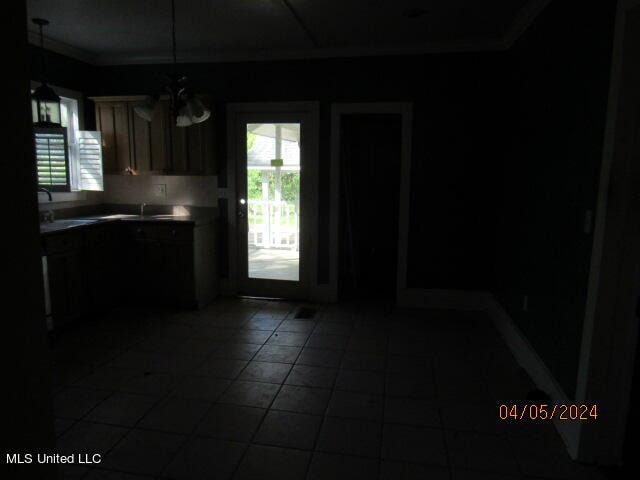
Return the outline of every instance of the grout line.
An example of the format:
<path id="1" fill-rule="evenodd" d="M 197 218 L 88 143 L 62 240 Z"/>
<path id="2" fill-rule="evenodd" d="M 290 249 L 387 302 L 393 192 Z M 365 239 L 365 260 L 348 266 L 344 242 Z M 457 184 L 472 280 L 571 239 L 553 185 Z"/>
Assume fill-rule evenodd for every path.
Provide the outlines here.
<path id="1" fill-rule="evenodd" d="M 259 423 L 251 437 L 237 463 L 230 477 L 233 478 L 240 467 L 254 439 L 261 427 L 269 411 L 271 406 L 277 397 L 284 383 L 284 379 L 268 406 L 264 409 L 265 411 Z M 277 330 L 277 329 L 287 317 L 293 309 L 292 307 L 281 319 L 277 326 L 273 330 L 271 335 L 264 341 L 263 348 L 266 344 L 266 343 Z M 234 381 L 235 382 L 245 370 L 249 363 L 238 373 L 238 375 Z M 258 352 L 262 350 L 262 346 L 254 355 L 254 359 Z M 301 347 L 298 356 L 299 356 L 302 350 Z"/>
<path id="2" fill-rule="evenodd" d="M 173 388 L 169 388 L 163 395 L 159 395 L 157 400 L 132 426 L 126 427 L 129 431 L 116 442 L 104 454 L 105 459 L 109 453 L 115 450 L 116 447 L 122 443 L 124 439 L 128 437 L 131 433 L 150 412 L 163 402 L 170 397 L 170 393 L 175 392 L 175 385 Z M 186 436 L 183 434 L 177 434 L 174 432 L 171 434 L 185 436 L 185 439 L 168 462 L 157 476 L 159 478 L 162 474 L 162 473 L 171 462 L 188 442 L 192 436 Z M 83 420 L 94 410 L 105 401 L 116 393 L 126 393 L 131 394 L 131 392 L 123 392 L 118 389 L 116 391 L 112 391 L 112 393 L 86 413 L 82 418 Z M 133 347 L 143 342 L 145 340 L 140 340 L 125 351 L 132 351 Z M 167 373 L 173 375 L 173 372 L 160 372 L 163 373 Z M 144 370 L 135 369 L 139 372 Z M 146 429 L 140 429 L 142 430 L 149 431 Z"/>
<path id="3" fill-rule="evenodd" d="M 389 351 L 390 337 L 386 331 L 386 339 L 384 357 L 384 368 L 382 373 L 383 377 L 382 406 L 382 413 L 380 427 L 380 442 L 378 460 L 378 477 L 382 477 L 383 463 L 383 454 L 384 432 L 387 397 L 386 393 L 387 379 L 387 374 L 389 359 Z"/>
<path id="4" fill-rule="evenodd" d="M 208 409 L 204 412 L 199 421 L 195 423 L 191 431 L 188 435 L 185 441 L 176 451 L 169 461 L 165 465 L 158 476 L 159 479 L 168 467 L 183 450 L 185 446 L 195 438 L 196 438 L 196 432 L 203 419 L 210 413 L 218 402 L 218 401 L 231 387 L 249 363 L 250 359 L 245 366 L 233 379 L 228 379 L 231 381 L 224 390 L 218 395 L 216 400 L 212 402 Z M 219 345 L 197 368 L 201 366 L 220 348 L 224 345 L 228 345 L 232 335 Z M 257 309 L 243 325 L 245 325 L 261 310 Z M 253 354 L 252 359 L 257 353 L 259 349 Z"/>
<path id="5" fill-rule="evenodd" d="M 305 478 L 308 477 L 318 444 L 321 433 L 326 420 L 328 411 L 335 392 L 335 387 L 340 371 L 340 367 L 347 351 L 345 347 L 342 351 L 336 370 L 337 370 L 330 389 L 331 393 L 327 402 L 327 404 L 322 415 L 322 419 L 315 437 L 306 471 L 305 472 Z M 354 326 L 351 325 L 349 338 L 351 336 Z M 322 316 L 326 313 L 323 308 Z"/>
<path id="6" fill-rule="evenodd" d="M 228 330 L 234 330 L 234 334 L 221 340 L 210 338 L 205 340 L 217 346 L 207 354 L 203 354 L 200 362 L 186 369 L 182 369 L 172 372 L 152 372 L 170 375 L 179 381 L 171 384 L 163 393 L 135 392 L 120 390 L 122 383 L 118 382 L 118 388 L 86 386 L 76 384 L 100 369 L 104 368 L 110 361 L 127 352 L 138 351 L 139 345 L 153 336 L 151 323 L 147 317 L 142 319 L 136 317 L 137 330 L 135 336 L 138 340 L 130 344 L 125 348 L 113 348 L 109 345 L 101 345 L 100 348 L 118 351 L 116 355 L 109 359 L 95 362 L 91 361 L 91 372 L 81 376 L 70 383 L 61 385 L 62 389 L 72 387 L 89 390 L 111 392 L 105 398 L 90 409 L 79 419 L 65 419 L 72 421 L 72 425 L 57 437 L 57 441 L 80 422 L 88 422 L 100 424 L 111 425 L 129 430 L 104 454 L 114 451 L 134 429 L 152 432 L 162 432 L 173 435 L 179 435 L 185 437 L 183 441 L 157 478 L 161 477 L 167 466 L 183 451 L 185 446 L 194 438 L 199 437 L 211 438 L 246 445 L 234 469 L 234 475 L 239 468 L 251 445 L 261 445 L 309 452 L 310 456 L 306 468 L 306 475 L 310 472 L 313 456 L 318 446 L 320 435 L 326 420 L 331 401 L 336 391 L 344 391 L 337 388 L 338 376 L 342 370 L 354 370 L 340 368 L 348 352 L 349 341 L 354 338 L 357 326 L 362 326 L 366 316 L 357 317 L 358 312 L 349 310 L 349 315 L 361 320 L 345 322 L 334 322 L 350 326 L 346 347 L 338 350 L 322 348 L 317 350 L 331 350 L 340 352 L 340 358 L 337 367 L 331 367 L 314 365 L 313 368 L 328 368 L 337 372 L 331 383 L 329 399 L 322 415 L 314 415 L 323 417 L 314 439 L 312 450 L 293 447 L 284 447 L 255 441 L 257 435 L 265 420 L 268 413 L 274 411 L 273 404 L 285 385 L 305 348 L 315 348 L 317 347 L 305 347 L 327 311 L 326 305 L 320 306 L 315 318 L 307 320 L 314 322 L 314 329 L 309 332 L 304 332 L 307 336 L 304 346 L 293 348 L 301 348 L 292 363 L 286 362 L 266 362 L 290 365 L 289 371 L 282 382 L 272 382 L 261 380 L 239 380 L 242 374 L 260 351 L 276 333 L 302 333 L 300 332 L 278 332 L 284 321 L 290 320 L 291 311 L 295 311 L 295 304 L 286 304 L 289 306 L 294 305 L 294 309 L 273 311 L 274 317 L 280 320 L 263 343 L 243 342 L 237 342 L 234 338 L 239 332 L 246 329 L 246 324 L 258 314 L 265 311 L 265 305 L 258 309 L 253 305 L 245 311 L 246 318 L 241 314 L 244 310 L 240 309 L 242 325 L 240 328 L 224 327 L 217 327 Z M 248 442 L 243 442 L 214 436 L 197 434 L 198 427 L 209 412 L 217 405 L 221 404 L 220 400 L 232 385 L 239 381 L 279 385 L 278 389 L 266 408 L 263 408 L 264 414 Z M 229 382 L 213 400 L 189 399 L 205 401 L 211 403 L 200 419 L 194 426 L 190 433 L 184 434 L 163 430 L 139 427 L 140 423 L 161 403 L 171 398 L 182 398 L 172 396 L 186 378 L 191 376 L 205 377 Z M 86 419 L 98 407 L 118 393 L 122 393 L 130 395 L 153 396 L 158 398 L 132 426 L 126 426 L 91 420 Z M 194 375 L 195 371 L 211 358 L 223 347 L 235 343 L 245 343 L 261 346 L 247 359 L 243 359 L 246 363 L 232 379 L 205 375 Z M 436 403 L 438 407 L 439 427 L 392 422 L 401 425 L 409 425 L 422 428 L 441 428 L 447 459 L 447 466 L 451 476 L 453 474 L 451 454 L 446 435 L 447 431 L 459 431 L 455 429 L 447 429 L 444 425 L 444 414 L 442 408 L 442 398 L 441 385 L 447 377 L 436 377 L 435 373 L 436 367 L 434 362 L 438 357 L 420 355 L 421 354 L 400 355 L 408 359 L 417 358 L 429 358 L 429 367 L 433 374 Z M 389 372 L 391 336 L 389 332 L 393 326 L 387 314 L 383 325 L 386 337 L 384 355 L 384 368 L 380 370 L 355 370 L 368 372 L 373 371 L 378 372 L 383 376 L 382 399 L 382 416 L 380 422 L 381 433 L 380 438 L 380 446 L 378 454 L 378 469 L 380 474 L 382 467 L 383 433 L 385 424 L 386 402 L 388 396 L 387 379 Z M 236 312 L 234 308 L 226 308 L 209 313 L 214 318 Z M 374 458 L 362 455 L 331 452 L 330 453 L 347 457 Z M 393 398 L 413 398 L 417 400 L 434 402 L 432 399 L 402 395 Z M 93 337 L 100 333 L 87 328 L 84 334 Z M 75 347 L 84 347 L 84 343 L 80 342 L 71 346 L 67 345 L 67 349 Z M 179 352 L 175 349 L 170 352 L 179 356 L 190 352 Z M 144 371 L 137 368 L 132 369 L 125 366 L 124 370 L 130 370 L 140 373 Z M 123 333 L 123 330 L 109 331 L 110 335 Z M 355 352 L 360 353 L 380 355 L 380 351 L 373 352 Z M 503 434 L 490 432 L 480 432 L 503 437 Z M 185 339 L 201 338 L 195 333 Z M 167 319 L 162 318 L 162 325 L 170 325 Z M 87 472 L 94 470 L 106 470 L 101 467 L 95 467 Z M 483 381 L 487 383 L 486 372 L 483 371 Z M 162 352 L 146 352 L 155 355 L 162 355 Z M 193 323 L 177 323 L 194 327 Z M 285 412 L 300 413 L 289 410 L 276 410 Z M 317 388 L 328 389 L 325 387 L 315 387 L 303 386 L 307 388 Z M 289 347 L 286 345 L 268 345 L 275 346 Z M 522 469 L 518 461 L 518 469 Z M 354 418 L 352 417 L 337 417 L 341 418 Z M 229 357 L 225 360 L 234 360 Z M 121 330 L 123 325 L 118 326 Z M 118 369 L 123 367 L 112 367 Z M 468 430 L 473 432 L 478 430 Z"/>
<path id="7" fill-rule="evenodd" d="M 241 456 L 232 474 L 232 478 L 236 474 L 246 455 L 251 445 L 254 444 L 254 440 L 265 420 L 272 406 L 282 389 L 295 363 L 302 353 L 304 347 L 299 347 L 300 349 L 296 357 L 293 362 L 288 374 L 279 385 L 278 389 L 269 404 L 265 409 L 265 412 L 250 439 L 245 450 Z M 273 331 L 272 336 L 274 335 L 281 324 L 287 319 L 291 312 L 295 310 L 297 303 L 294 303 L 292 308 L 284 316 L 278 325 Z M 271 336 L 264 342 L 266 343 Z M 276 364 L 280 362 L 272 362 Z M 238 374 L 241 375 L 242 371 Z"/>

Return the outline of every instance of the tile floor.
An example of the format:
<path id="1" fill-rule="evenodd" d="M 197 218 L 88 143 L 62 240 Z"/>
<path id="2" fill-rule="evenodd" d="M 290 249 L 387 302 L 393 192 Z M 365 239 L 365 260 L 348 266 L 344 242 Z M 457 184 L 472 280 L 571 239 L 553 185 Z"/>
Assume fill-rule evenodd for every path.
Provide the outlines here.
<path id="1" fill-rule="evenodd" d="M 174 312 L 123 309 L 60 333 L 51 346 L 55 375 L 54 404 L 59 452 L 100 453 L 104 461 L 92 469 L 75 466 L 60 467 L 59 478 L 108 479 L 306 479 L 310 480 L 407 479 L 438 480 L 601 479 L 594 470 L 570 462 L 554 429 L 548 424 L 512 424 L 497 420 L 498 404 L 524 399 L 531 385 L 488 321 L 480 314 L 439 311 L 406 311 L 371 303 L 319 306 L 313 319 L 295 319 L 299 306 L 295 303 L 223 299 L 200 311 Z"/>

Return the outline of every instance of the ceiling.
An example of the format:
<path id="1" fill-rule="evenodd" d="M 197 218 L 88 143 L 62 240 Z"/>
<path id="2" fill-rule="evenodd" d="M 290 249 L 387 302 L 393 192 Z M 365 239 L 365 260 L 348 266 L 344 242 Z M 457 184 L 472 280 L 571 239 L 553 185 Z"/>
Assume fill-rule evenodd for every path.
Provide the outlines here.
<path id="1" fill-rule="evenodd" d="M 550 0 L 177 0 L 176 5 L 176 29 L 178 62 L 255 60 L 285 58 L 312 58 L 338 56 L 491 50 L 506 49 L 521 34 Z M 47 19 L 52 23 L 45 28 L 45 48 L 98 64 L 164 63 L 171 60 L 171 0 L 27 0 L 28 24 L 31 43 L 38 43 L 37 30 L 30 18 L 39 17 Z"/>

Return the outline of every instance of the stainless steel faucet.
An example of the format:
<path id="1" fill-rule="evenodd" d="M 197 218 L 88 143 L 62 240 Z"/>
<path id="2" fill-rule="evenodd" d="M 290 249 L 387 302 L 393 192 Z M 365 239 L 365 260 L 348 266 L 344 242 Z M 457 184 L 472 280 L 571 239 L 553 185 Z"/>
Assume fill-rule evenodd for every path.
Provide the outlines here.
<path id="1" fill-rule="evenodd" d="M 144 208 L 146 205 L 146 203 L 142 203 L 140 207 L 140 216 L 144 216 Z"/>
<path id="2" fill-rule="evenodd" d="M 42 213 L 41 221 L 45 223 L 52 223 L 54 220 L 54 214 L 53 210 L 50 209 Z M 44 187 L 38 186 L 37 189 L 38 192 L 46 193 L 48 196 L 49 202 L 52 202 L 52 196 L 50 190 Z"/>
<path id="3" fill-rule="evenodd" d="M 44 187 L 38 186 L 37 189 L 38 192 L 42 192 L 47 194 L 50 202 L 52 201 L 52 196 L 50 191 Z"/>

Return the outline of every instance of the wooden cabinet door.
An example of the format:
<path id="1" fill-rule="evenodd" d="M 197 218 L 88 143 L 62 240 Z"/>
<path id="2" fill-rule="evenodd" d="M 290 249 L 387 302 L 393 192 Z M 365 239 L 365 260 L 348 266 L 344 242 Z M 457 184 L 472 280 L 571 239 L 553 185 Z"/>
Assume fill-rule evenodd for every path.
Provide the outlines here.
<path id="1" fill-rule="evenodd" d="M 96 127 L 101 132 L 102 144 L 103 168 L 105 173 L 113 173 L 118 171 L 118 167 L 115 144 L 115 136 L 114 115 L 113 110 L 109 104 L 96 103 L 95 107 L 96 111 Z"/>
<path id="2" fill-rule="evenodd" d="M 130 130 L 129 134 L 131 141 L 131 151 L 133 162 L 132 168 L 138 172 L 147 171 L 151 171 L 152 167 L 151 150 L 150 123 L 138 116 L 133 110 L 134 104 L 128 104 L 128 110 Z"/>
<path id="3" fill-rule="evenodd" d="M 167 102 L 160 102 L 157 110 L 151 122 L 148 122 L 140 117 L 135 113 L 134 108 L 139 102 L 128 102 L 131 146 L 132 149 L 131 156 L 134 162 L 133 168 L 139 173 L 163 173 L 166 171 L 168 162 L 168 137 L 166 133 L 169 117 Z"/>
<path id="4" fill-rule="evenodd" d="M 96 126 L 102 133 L 104 172 L 125 174 L 130 167 L 140 173 L 165 173 L 198 175 L 203 174 L 211 174 L 214 170 L 213 145 L 214 125 L 211 119 L 189 127 L 176 127 L 171 117 L 168 99 L 161 100 L 151 122 L 147 122 L 135 114 L 134 107 L 143 101 L 143 97 L 95 97 L 96 107 Z"/>
<path id="5" fill-rule="evenodd" d="M 177 306 L 193 306 L 195 297 L 193 234 L 193 227 L 189 226 L 168 224 L 141 223 L 128 226 L 131 245 L 127 250 L 129 254 L 129 261 L 126 269 L 128 281 L 125 297 L 133 303 L 138 303 L 142 300 L 150 303 Z"/>
<path id="6" fill-rule="evenodd" d="M 204 122 L 187 127 L 177 127 L 171 122 L 170 130 L 172 142 L 170 171 L 174 173 L 198 175 L 212 173 L 214 168 L 213 149 L 213 121 L 210 119 Z"/>
<path id="7" fill-rule="evenodd" d="M 162 277 L 166 279 L 162 289 L 164 298 L 173 305 L 178 306 L 192 306 L 195 302 L 194 276 L 193 265 L 193 248 L 192 244 L 181 242 L 170 242 L 166 241 L 162 243 Z"/>
<path id="8" fill-rule="evenodd" d="M 55 327 L 63 326 L 69 319 L 71 310 L 67 293 L 67 280 L 65 255 L 60 254 L 49 255 L 47 259 L 48 265 L 48 276 L 51 304 L 51 312 L 55 322 Z"/>
<path id="9" fill-rule="evenodd" d="M 130 128 L 128 111 L 126 102 L 96 102 L 96 124 L 98 129 L 102 134 L 103 159 L 104 173 L 124 173 L 128 167 L 132 167 L 132 161 L 133 157 L 131 152 L 130 137 Z"/>
<path id="10" fill-rule="evenodd" d="M 158 106 L 158 110 L 149 125 L 150 158 L 151 157 L 149 170 L 163 174 L 167 170 L 169 163 L 169 159 L 170 155 L 168 130 L 170 123 L 169 105 L 167 101 L 161 101 Z"/>
<path id="11" fill-rule="evenodd" d="M 90 311 L 99 312 L 107 311 L 114 307 L 118 304 L 121 293 L 121 256 L 123 251 L 120 247 L 119 225 L 103 225 L 89 228 L 85 236 L 85 251 L 87 279 L 86 284 Z"/>
<path id="12" fill-rule="evenodd" d="M 48 256 L 48 269 L 52 314 L 55 326 L 60 327 L 73 320 L 87 313 L 88 307 L 81 251 L 76 250 L 65 251 Z"/>

